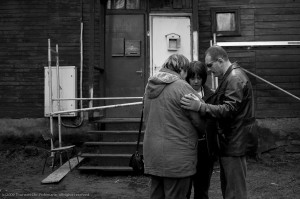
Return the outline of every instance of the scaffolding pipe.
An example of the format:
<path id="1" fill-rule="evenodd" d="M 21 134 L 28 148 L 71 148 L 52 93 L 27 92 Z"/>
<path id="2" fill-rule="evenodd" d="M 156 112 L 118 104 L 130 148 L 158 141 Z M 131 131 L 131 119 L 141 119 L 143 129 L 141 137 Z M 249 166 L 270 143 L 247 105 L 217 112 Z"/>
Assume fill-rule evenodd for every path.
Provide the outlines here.
<path id="1" fill-rule="evenodd" d="M 294 95 L 283 89 L 268 81 L 262 78 L 247 70 L 243 68 L 242 68 L 245 72 L 264 82 L 271 86 L 272 86 L 281 91 L 300 101 L 300 98 Z"/>
<path id="2" fill-rule="evenodd" d="M 48 69 L 49 75 L 48 79 L 49 89 L 49 112 L 51 113 L 53 112 L 53 108 L 52 93 L 52 75 L 51 58 L 51 42 L 49 37 L 48 42 Z M 53 115 L 50 114 L 50 132 L 52 136 L 53 134 Z M 51 144 L 51 151 L 54 147 L 53 145 L 53 141 L 52 139 L 50 140 Z M 53 153 L 50 155 L 53 156 Z M 53 164 L 54 164 L 53 160 L 52 163 Z"/>
<path id="3" fill-rule="evenodd" d="M 56 101 L 61 100 L 59 101 L 66 100 L 119 100 L 134 99 L 143 99 L 143 97 L 108 97 L 104 98 L 61 98 L 59 99 L 55 98 L 51 100 Z"/>
<path id="4" fill-rule="evenodd" d="M 56 44 L 56 72 L 57 88 L 57 98 L 58 96 L 57 107 L 58 111 L 62 110 L 60 108 L 60 84 L 59 61 L 58 44 Z M 59 147 L 62 147 L 61 130 L 61 116 L 59 113 L 58 118 L 58 133 L 59 143 Z M 60 165 L 62 165 L 62 159 L 60 155 Z"/>
<path id="5" fill-rule="evenodd" d="M 81 17 L 81 22 L 80 39 L 80 98 L 82 98 L 83 94 L 83 22 Z M 81 112 L 80 115 L 80 125 L 82 124 L 83 120 L 83 112 Z M 80 107 L 82 110 L 83 106 L 83 102 L 84 101 L 80 100 Z"/>
<path id="6" fill-rule="evenodd" d="M 121 104 L 109 105 L 97 107 L 88 108 L 72 110 L 60 111 L 50 113 L 50 115 L 57 115 L 67 113 L 83 111 L 100 110 L 104 109 L 113 108 L 129 106 L 137 105 L 141 105 L 143 103 L 141 102 L 133 102 L 131 103 L 125 103 Z"/>

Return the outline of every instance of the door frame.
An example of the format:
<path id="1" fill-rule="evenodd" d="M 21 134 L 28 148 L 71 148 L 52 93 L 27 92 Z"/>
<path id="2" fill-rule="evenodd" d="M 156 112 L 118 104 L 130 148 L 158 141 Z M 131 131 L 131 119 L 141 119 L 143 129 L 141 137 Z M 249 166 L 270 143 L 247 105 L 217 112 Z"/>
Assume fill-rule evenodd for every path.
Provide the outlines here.
<path id="1" fill-rule="evenodd" d="M 144 88 L 146 86 L 149 75 L 148 71 L 149 59 L 149 50 L 148 29 L 148 21 L 149 16 L 146 10 L 107 10 L 105 17 L 109 15 L 143 15 L 144 17 L 144 54 L 144 65 L 142 71 L 143 69 L 143 84 Z M 105 83 L 103 84 L 106 84 L 106 79 L 107 77 L 105 71 L 104 72 L 105 76 L 104 81 Z M 106 24 L 105 27 L 105 37 L 107 37 L 106 34 Z M 106 52 L 106 47 L 104 47 L 105 54 Z M 106 95 L 105 92 L 104 90 L 104 94 Z"/>
<path id="2" fill-rule="evenodd" d="M 153 25 L 153 17 L 161 16 L 166 17 L 170 16 L 173 17 L 189 17 L 190 19 L 190 34 L 191 44 L 190 49 L 191 55 L 191 59 L 190 61 L 194 60 L 194 44 L 193 39 L 194 41 L 193 34 L 193 17 L 192 13 L 149 13 L 149 29 L 148 33 L 149 39 L 149 67 L 147 72 L 149 77 L 151 74 L 153 62 L 153 44 L 152 39 L 153 39 L 152 35 Z"/>

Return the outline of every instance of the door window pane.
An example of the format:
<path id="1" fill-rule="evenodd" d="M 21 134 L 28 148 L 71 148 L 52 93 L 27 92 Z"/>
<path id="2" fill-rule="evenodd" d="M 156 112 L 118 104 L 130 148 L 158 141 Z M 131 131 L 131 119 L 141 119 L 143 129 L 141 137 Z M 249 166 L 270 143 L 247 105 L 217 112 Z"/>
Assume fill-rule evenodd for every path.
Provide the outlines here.
<path id="1" fill-rule="evenodd" d="M 125 0 L 112 0 L 112 7 L 111 5 L 112 9 L 124 9 L 125 7 Z"/>
<path id="2" fill-rule="evenodd" d="M 140 0 L 127 0 L 126 5 L 126 9 L 139 9 L 140 7 Z"/>
<path id="3" fill-rule="evenodd" d="M 140 0 L 108 0 L 107 5 L 107 9 L 140 9 Z"/>

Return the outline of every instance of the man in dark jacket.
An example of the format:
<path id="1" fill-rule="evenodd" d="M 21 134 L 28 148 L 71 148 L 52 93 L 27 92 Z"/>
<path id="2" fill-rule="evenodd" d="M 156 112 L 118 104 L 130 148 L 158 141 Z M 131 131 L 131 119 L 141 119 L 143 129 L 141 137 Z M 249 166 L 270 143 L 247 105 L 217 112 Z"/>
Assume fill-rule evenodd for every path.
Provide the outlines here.
<path id="1" fill-rule="evenodd" d="M 244 71 L 235 63 L 231 63 L 225 50 L 219 46 L 212 46 L 206 51 L 205 58 L 205 62 L 208 69 L 217 77 L 221 77 L 222 79 L 215 93 L 212 97 L 214 102 L 211 104 L 203 103 L 192 95 L 185 96 L 181 101 L 182 107 L 191 110 L 198 111 L 203 116 L 216 118 L 218 122 L 218 126 L 220 146 L 220 156 L 219 160 L 220 164 L 220 173 L 222 194 L 225 199 L 247 199 L 246 176 L 246 169 L 247 171 L 246 158 L 249 132 L 252 127 L 253 116 L 252 93 L 252 85 Z"/>

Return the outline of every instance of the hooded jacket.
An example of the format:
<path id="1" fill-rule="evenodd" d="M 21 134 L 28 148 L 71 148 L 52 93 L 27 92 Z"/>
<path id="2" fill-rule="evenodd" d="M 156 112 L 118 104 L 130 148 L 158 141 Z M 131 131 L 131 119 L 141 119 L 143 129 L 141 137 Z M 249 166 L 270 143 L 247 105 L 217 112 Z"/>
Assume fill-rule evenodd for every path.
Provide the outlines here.
<path id="1" fill-rule="evenodd" d="M 180 78 L 179 74 L 163 67 L 157 75 L 149 78 L 148 83 L 146 87 L 144 99 L 145 131 L 143 146 L 145 173 L 148 174 L 163 177 L 185 177 L 193 175 L 196 171 L 198 134 L 199 133 L 203 133 L 205 125 L 197 112 L 191 111 L 187 111 L 181 108 L 180 103 L 180 99 L 185 95 L 191 93 L 197 94 L 189 84 L 184 80 Z"/>

